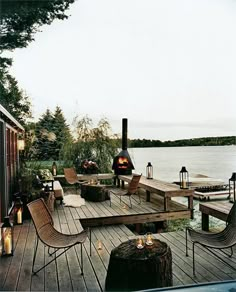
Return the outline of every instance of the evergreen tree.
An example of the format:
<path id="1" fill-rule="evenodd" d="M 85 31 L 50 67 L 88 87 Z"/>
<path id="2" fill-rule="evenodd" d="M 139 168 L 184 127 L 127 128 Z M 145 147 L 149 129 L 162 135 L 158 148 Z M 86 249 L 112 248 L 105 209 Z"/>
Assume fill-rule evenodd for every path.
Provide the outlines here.
<path id="1" fill-rule="evenodd" d="M 56 138 L 54 141 L 54 148 L 56 160 L 58 160 L 60 156 L 61 151 L 63 151 L 64 144 L 67 143 L 71 143 L 73 139 L 71 134 L 70 131 L 69 127 L 66 123 L 62 110 L 57 106 L 55 111 L 54 114 L 54 118 L 53 131 L 56 136 Z"/>
<path id="2" fill-rule="evenodd" d="M 28 97 L 23 91 L 19 89 L 18 83 L 15 78 L 11 76 L 8 72 L 8 68 L 11 64 L 10 60 L 5 62 L 6 63 L 0 63 L 0 104 L 6 108 L 13 116 L 15 118 L 24 125 L 30 117 L 31 119 L 31 104 Z"/>
<path id="3" fill-rule="evenodd" d="M 69 127 L 66 123 L 62 110 L 58 106 L 53 114 L 48 108 L 42 116 L 39 121 L 36 125 L 35 133 L 36 137 L 35 146 L 38 160 L 47 160 L 51 159 L 55 160 L 59 160 L 59 156 L 61 151 L 63 151 L 64 145 L 66 143 L 72 143 L 72 137 L 70 133 Z"/>

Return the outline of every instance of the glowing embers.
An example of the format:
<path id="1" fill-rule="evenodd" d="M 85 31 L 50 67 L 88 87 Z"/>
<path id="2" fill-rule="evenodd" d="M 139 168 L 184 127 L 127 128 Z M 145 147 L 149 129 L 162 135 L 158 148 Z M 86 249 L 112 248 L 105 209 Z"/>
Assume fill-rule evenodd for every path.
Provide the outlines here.
<path id="1" fill-rule="evenodd" d="M 123 169 L 127 169 L 129 165 L 129 162 L 127 157 L 118 157 L 117 166 L 118 168 Z"/>

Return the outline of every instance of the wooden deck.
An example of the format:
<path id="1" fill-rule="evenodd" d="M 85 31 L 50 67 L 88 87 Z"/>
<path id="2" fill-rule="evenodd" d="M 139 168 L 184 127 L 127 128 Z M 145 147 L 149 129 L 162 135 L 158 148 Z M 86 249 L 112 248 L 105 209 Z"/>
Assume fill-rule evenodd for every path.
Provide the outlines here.
<path id="1" fill-rule="evenodd" d="M 81 206 L 81 208 L 73 209 L 73 217 L 75 220 L 79 219 L 84 227 L 93 226 L 97 226 L 113 224 L 130 224 L 150 222 L 155 222 L 168 220 L 183 219 L 191 219 L 191 210 L 184 204 L 174 201 L 170 201 L 169 206 L 169 210 L 165 212 L 164 202 L 164 198 L 158 195 L 153 194 L 152 198 L 152 202 L 145 202 L 145 193 L 140 190 L 141 200 L 141 204 L 139 204 L 138 195 L 135 201 L 132 198 L 132 208 L 128 208 L 129 202 L 129 198 L 126 196 L 122 197 L 122 203 L 120 203 L 119 197 L 111 193 L 111 207 L 110 205 L 110 201 L 99 202 L 101 203 L 86 201 L 86 206 Z M 119 193 L 119 188 L 112 188 L 113 192 Z"/>
<path id="2" fill-rule="evenodd" d="M 231 204 L 228 200 L 226 201 L 214 201 L 207 203 L 200 203 L 199 205 L 199 209 L 202 213 L 202 229 L 206 231 L 210 230 L 209 229 L 209 216 L 212 216 L 223 221 L 226 221 L 227 217 L 232 206 L 232 202 Z"/>
<path id="3" fill-rule="evenodd" d="M 43 270 L 36 276 L 31 276 L 34 244 L 36 235 L 32 222 L 29 220 L 22 225 L 15 226 L 14 238 L 15 244 L 14 257 L 0 257 L 0 291 L 63 291 L 104 291 L 105 281 L 111 250 L 122 242 L 136 236 L 123 224 L 92 227 L 92 254 L 90 258 L 89 253 L 89 241 L 87 238 L 84 248 L 83 258 L 84 262 L 84 276 L 80 275 L 80 251 L 79 247 L 73 248 Z M 155 234 L 155 237 L 165 242 L 171 247 L 173 260 L 173 285 L 175 286 L 209 282 L 231 280 L 236 278 L 236 272 L 231 269 L 206 251 L 206 250 L 200 247 L 196 247 L 196 268 L 197 276 L 193 278 L 192 271 L 192 256 L 185 257 L 185 236 L 184 232 L 167 233 Z M 53 214 L 56 228 L 66 233 L 74 233 L 80 231 L 82 227 L 79 218 L 83 208 L 62 207 L 58 205 Z M 39 254 L 36 258 L 36 265 L 39 266 L 48 261 L 47 251 L 41 243 L 39 246 Z M 107 208 L 100 203 L 96 203 L 97 208 L 93 207 L 98 213 Z M 102 251 L 97 249 L 97 239 L 102 241 L 103 247 Z M 236 268 L 236 256 L 229 260 Z M 87 211 L 91 210 L 91 205 L 87 204 Z"/>

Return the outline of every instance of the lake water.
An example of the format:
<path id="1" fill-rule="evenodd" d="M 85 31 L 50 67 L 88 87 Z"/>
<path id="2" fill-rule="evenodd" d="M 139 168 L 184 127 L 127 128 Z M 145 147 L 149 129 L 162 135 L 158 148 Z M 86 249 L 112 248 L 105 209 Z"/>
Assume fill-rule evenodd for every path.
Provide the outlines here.
<path id="1" fill-rule="evenodd" d="M 135 168 L 135 172 L 146 175 L 146 167 L 148 162 L 151 162 L 153 166 L 153 177 L 162 180 L 172 182 L 178 180 L 179 176 L 179 172 L 182 166 L 186 166 L 190 176 L 194 174 L 203 174 L 207 176 L 224 180 L 226 184 L 234 171 L 236 173 L 236 146 L 197 146 L 195 147 L 177 147 L 143 148 L 129 148 L 128 150 Z"/>
<path id="2" fill-rule="evenodd" d="M 226 184 L 234 171 L 236 173 L 236 146 L 197 146 L 195 147 L 171 147 L 149 148 L 129 148 L 128 150 L 135 168 L 134 172 L 141 173 L 146 176 L 146 167 L 148 162 L 151 162 L 153 166 L 153 177 L 162 180 L 170 182 L 177 181 L 179 180 L 179 172 L 182 166 L 186 166 L 190 176 L 196 174 L 203 174 L 213 178 L 222 179 Z M 190 225 L 194 228 L 201 228 L 201 215 L 199 211 L 199 201 L 194 199 L 194 220 L 191 220 Z M 226 225 L 225 223 L 215 218 L 211 217 L 210 222 L 210 228 L 215 227 L 221 228 Z M 172 226 L 173 230 L 181 228 L 181 226 Z"/>

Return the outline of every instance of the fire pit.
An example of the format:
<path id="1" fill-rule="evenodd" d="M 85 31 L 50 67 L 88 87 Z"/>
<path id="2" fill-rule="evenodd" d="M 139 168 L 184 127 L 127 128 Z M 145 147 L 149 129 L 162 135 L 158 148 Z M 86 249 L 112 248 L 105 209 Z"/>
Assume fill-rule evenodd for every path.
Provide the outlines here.
<path id="1" fill-rule="evenodd" d="M 115 174 L 118 175 L 131 175 L 134 168 L 134 167 L 129 154 L 127 150 L 127 146 L 128 142 L 127 137 L 127 126 L 128 122 L 126 118 L 122 119 L 122 151 L 114 158 L 112 168 L 113 169 Z"/>

